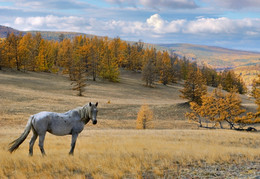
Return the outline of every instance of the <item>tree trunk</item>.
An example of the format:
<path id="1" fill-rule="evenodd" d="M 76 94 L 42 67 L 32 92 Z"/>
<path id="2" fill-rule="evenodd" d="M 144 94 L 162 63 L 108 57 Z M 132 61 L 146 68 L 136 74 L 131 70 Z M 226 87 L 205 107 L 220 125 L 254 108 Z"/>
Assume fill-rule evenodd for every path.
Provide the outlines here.
<path id="1" fill-rule="evenodd" d="M 93 71 L 93 81 L 96 81 L 96 74 L 94 70 Z"/>
<path id="2" fill-rule="evenodd" d="M 223 126 L 221 122 L 219 121 L 220 128 L 223 129 Z"/>
<path id="3" fill-rule="evenodd" d="M 202 123 L 200 117 L 199 120 L 199 127 L 202 127 Z"/>

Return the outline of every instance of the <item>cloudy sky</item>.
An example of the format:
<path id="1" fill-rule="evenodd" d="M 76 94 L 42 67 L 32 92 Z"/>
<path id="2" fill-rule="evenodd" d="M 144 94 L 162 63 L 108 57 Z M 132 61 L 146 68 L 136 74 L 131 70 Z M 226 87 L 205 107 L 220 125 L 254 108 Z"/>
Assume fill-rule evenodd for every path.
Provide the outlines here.
<path id="1" fill-rule="evenodd" d="M 103 36 L 116 37 L 118 36 L 125 40 L 137 41 L 139 40 L 150 43 L 189 43 L 207 45 L 254 51 L 260 51 L 260 0 L 43 0 L 34 1 L 30 0 L 0 0 L 0 24 L 12 27 L 21 30 L 40 30 L 63 31 L 74 31 Z"/>

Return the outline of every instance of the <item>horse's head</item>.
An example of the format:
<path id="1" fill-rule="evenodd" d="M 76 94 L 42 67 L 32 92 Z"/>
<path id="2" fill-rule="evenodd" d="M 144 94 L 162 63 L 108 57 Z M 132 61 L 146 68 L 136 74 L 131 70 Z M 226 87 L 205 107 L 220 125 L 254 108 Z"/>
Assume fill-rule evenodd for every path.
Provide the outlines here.
<path id="1" fill-rule="evenodd" d="M 98 106 L 98 102 L 95 103 L 97 104 L 93 104 L 90 102 L 88 106 L 88 115 L 89 119 L 91 119 L 93 124 L 95 124 L 93 125 L 97 124 L 97 115 L 98 111 L 97 106 Z"/>

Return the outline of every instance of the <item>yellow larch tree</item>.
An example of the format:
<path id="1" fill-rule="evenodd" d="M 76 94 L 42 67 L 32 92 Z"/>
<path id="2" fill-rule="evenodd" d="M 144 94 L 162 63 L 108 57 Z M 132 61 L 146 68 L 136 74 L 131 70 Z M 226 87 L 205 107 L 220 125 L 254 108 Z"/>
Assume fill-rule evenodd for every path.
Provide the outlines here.
<path id="1" fill-rule="evenodd" d="M 136 128 L 138 129 L 142 129 L 153 128 L 153 122 L 152 124 L 153 118 L 153 113 L 152 111 L 147 104 L 143 104 L 145 105 L 142 105 L 138 113 L 136 121 Z"/>
<path id="2" fill-rule="evenodd" d="M 37 63 L 36 61 L 37 66 L 37 70 L 40 71 L 50 72 L 54 64 L 56 52 L 53 50 L 53 45 L 55 44 L 51 41 L 47 41 L 43 39 L 42 39 L 40 44 L 38 57 L 37 58 Z"/>
<path id="3" fill-rule="evenodd" d="M 253 124 L 260 123 L 260 75 L 258 75 L 258 77 L 254 82 L 252 93 L 252 95 L 255 99 L 255 103 L 256 103 L 258 107 L 257 106 L 257 111 L 256 113 L 250 112 L 246 114 L 246 115 L 242 117 L 238 117 L 236 118 L 236 122 L 241 124 L 242 127 L 249 124 Z"/>
<path id="4" fill-rule="evenodd" d="M 25 35 L 24 35 L 22 39 L 20 41 L 18 47 L 18 52 L 19 58 L 23 67 L 24 70 L 28 70 L 32 68 L 30 68 L 31 63 L 30 62 L 32 61 L 30 61 L 32 57 L 32 53 L 33 43 L 32 35 L 29 33 Z"/>
<path id="5" fill-rule="evenodd" d="M 58 65 L 62 67 L 63 69 L 63 73 L 68 74 L 70 75 L 70 79 L 72 79 L 72 72 L 71 68 L 72 64 L 72 55 L 73 51 L 72 44 L 70 39 L 64 39 L 61 43 L 60 41 L 60 45 L 58 53 Z"/>
<path id="6" fill-rule="evenodd" d="M 152 48 L 151 49 L 147 48 L 144 52 L 143 56 L 142 67 L 142 79 L 145 83 L 147 87 L 148 85 L 150 88 L 155 80 L 156 80 L 157 76 L 157 69 L 155 63 L 156 65 L 156 49 Z"/>
<path id="7" fill-rule="evenodd" d="M 3 53 L 4 51 L 4 58 L 6 66 L 10 68 L 14 68 L 14 67 L 19 71 L 21 68 L 21 62 L 18 55 L 18 46 L 19 42 L 22 37 L 22 36 L 21 32 L 19 36 L 17 36 L 13 33 L 10 34 L 9 33 L 6 39 L 5 38 L 4 48 Z"/>
<path id="8" fill-rule="evenodd" d="M 235 124 L 239 122 L 235 119 L 245 111 L 241 106 L 241 100 L 235 89 L 232 89 L 231 92 L 224 94 L 222 90 L 221 86 L 216 89 L 210 94 L 208 95 L 204 95 L 202 98 L 202 103 L 203 104 L 199 105 L 196 103 L 192 102 L 191 104 L 191 108 L 192 112 L 186 114 L 186 115 L 189 119 L 200 123 L 200 127 L 202 127 L 201 118 L 205 118 L 204 119 L 209 121 L 214 122 L 215 125 L 220 124 L 220 125 L 222 129 L 222 122 L 225 121 L 229 124 L 230 128 L 231 129 L 235 129 Z"/>
<path id="9" fill-rule="evenodd" d="M 99 67 L 99 76 L 104 79 L 106 79 L 113 82 L 118 82 L 119 80 L 119 74 L 120 74 L 118 65 L 117 60 L 114 56 L 111 55 L 111 51 L 108 46 L 109 41 L 108 40 L 106 37 L 104 40 L 104 47 L 102 51 L 103 52 Z"/>
<path id="10" fill-rule="evenodd" d="M 126 58 L 124 54 L 126 47 L 126 43 L 123 43 L 121 39 L 118 37 L 117 37 L 113 39 L 109 42 L 109 48 L 111 52 L 111 58 L 115 58 L 116 59 L 116 63 L 120 66 L 121 66 L 127 62 L 125 62 L 125 58 Z"/>
<path id="11" fill-rule="evenodd" d="M 0 39 L 0 70 L 2 70 L 2 67 L 4 66 L 4 62 L 3 64 L 4 60 L 3 55 L 4 41 L 3 39 Z"/>
<path id="12" fill-rule="evenodd" d="M 164 51 L 162 54 L 161 62 L 159 68 L 160 81 L 165 85 L 172 81 L 173 78 L 171 72 L 171 60 L 169 55 L 167 51 Z"/>
<path id="13" fill-rule="evenodd" d="M 90 38 L 92 39 L 87 39 L 87 41 L 85 45 L 84 43 L 83 50 L 87 60 L 87 69 L 88 75 L 92 76 L 92 80 L 95 81 L 98 75 L 98 70 L 100 62 L 102 55 L 102 51 L 104 43 L 103 42 L 102 38 L 99 38 L 95 36 L 96 37 Z"/>
<path id="14" fill-rule="evenodd" d="M 195 102 L 199 104 L 202 102 L 201 97 L 207 93 L 207 88 L 205 79 L 203 77 L 201 72 L 199 68 L 195 68 L 190 66 L 190 69 L 188 73 L 187 80 L 185 81 L 184 88 L 179 91 L 183 94 L 179 97 L 190 100 L 188 101 L 190 102 Z"/>

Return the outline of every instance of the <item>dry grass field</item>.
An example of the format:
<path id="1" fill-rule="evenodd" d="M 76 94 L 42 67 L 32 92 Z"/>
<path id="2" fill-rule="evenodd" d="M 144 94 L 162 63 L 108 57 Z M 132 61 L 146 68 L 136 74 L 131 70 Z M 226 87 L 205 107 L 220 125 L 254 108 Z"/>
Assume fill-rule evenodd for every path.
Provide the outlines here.
<path id="1" fill-rule="evenodd" d="M 0 178 L 235 178 L 239 177 L 252 178 L 260 175 L 260 133 L 241 132 L 228 130 L 206 130 L 198 129 L 196 125 L 187 122 L 184 118 L 184 114 L 188 109 L 183 100 L 179 98 L 178 90 L 183 87 L 177 84 L 169 86 L 157 85 L 153 88 L 145 88 L 140 79 L 140 74 L 129 72 L 121 72 L 121 83 L 112 83 L 104 81 L 89 82 L 84 97 L 77 97 L 75 92 L 71 90 L 70 83 L 66 77 L 54 74 L 29 72 L 25 73 L 6 70 L 0 72 Z M 87 124 L 83 132 L 79 135 L 74 156 L 69 156 L 70 142 L 70 136 L 59 137 L 47 134 L 45 142 L 46 157 L 42 157 L 36 143 L 35 150 L 33 158 L 28 156 L 28 145 L 31 134 L 15 153 L 11 154 L 7 151 L 9 143 L 22 133 L 30 115 L 42 111 L 64 112 L 89 102 L 99 102 L 98 125 Z M 139 109 L 142 104 L 148 104 L 153 111 L 155 129 L 135 130 L 135 120 Z M 253 101 L 242 95 L 244 106 L 253 111 L 256 107 Z"/>

